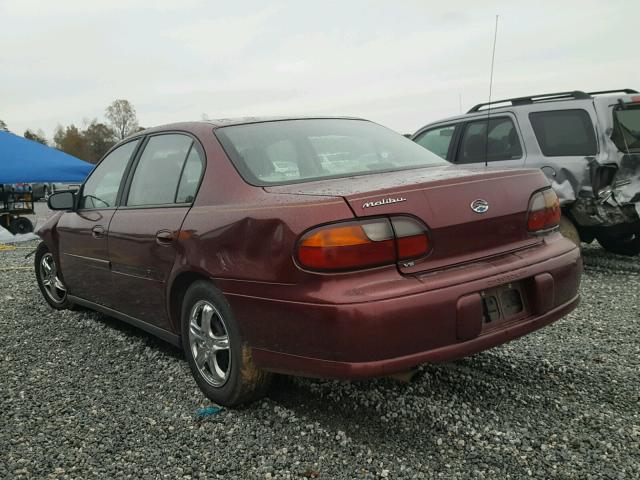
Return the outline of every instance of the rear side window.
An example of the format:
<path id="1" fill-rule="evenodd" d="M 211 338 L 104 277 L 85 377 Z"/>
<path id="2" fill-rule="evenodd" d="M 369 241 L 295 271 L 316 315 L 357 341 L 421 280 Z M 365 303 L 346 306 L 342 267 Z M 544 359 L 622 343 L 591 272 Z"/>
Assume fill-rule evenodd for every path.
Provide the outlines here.
<path id="1" fill-rule="evenodd" d="M 621 152 L 636 152 L 640 151 L 640 107 L 633 107 L 617 108 L 614 112 L 614 128 L 611 138 Z"/>
<path id="2" fill-rule="evenodd" d="M 419 135 L 414 141 L 428 150 L 446 160 L 455 129 L 455 125 L 451 126 L 448 126 L 431 129 Z"/>
<path id="3" fill-rule="evenodd" d="M 79 208 L 83 209 L 106 208 L 111 208 L 115 207 L 116 199 L 124 172 L 131 157 L 135 149 L 138 144 L 139 140 L 134 140 L 120 146 L 108 154 L 93 171 L 83 187 Z"/>
<path id="4" fill-rule="evenodd" d="M 464 128 L 457 157 L 457 163 L 477 163 L 487 161 L 500 161 L 518 159 L 522 157 L 522 149 L 516 128 L 512 120 L 506 116 L 498 118 L 492 118 L 488 121 L 484 119 L 467 123 Z M 489 128 L 487 133 L 487 123 Z"/>
<path id="5" fill-rule="evenodd" d="M 204 165 L 204 163 L 194 144 L 191 148 L 181 175 L 176 198 L 176 203 L 191 203 L 194 201 L 200 180 Z"/>
<path id="6" fill-rule="evenodd" d="M 529 117 L 539 145 L 544 156 L 588 156 L 597 154 L 597 145 L 594 128 L 589 114 L 585 110 L 579 109 L 567 110 L 535 112 L 530 113 Z"/>
<path id="7" fill-rule="evenodd" d="M 127 206 L 163 205 L 175 203 L 180 180 L 187 156 L 194 141 L 188 136 L 180 134 L 164 134 L 151 137 L 147 143 L 135 169 L 129 192 Z"/>

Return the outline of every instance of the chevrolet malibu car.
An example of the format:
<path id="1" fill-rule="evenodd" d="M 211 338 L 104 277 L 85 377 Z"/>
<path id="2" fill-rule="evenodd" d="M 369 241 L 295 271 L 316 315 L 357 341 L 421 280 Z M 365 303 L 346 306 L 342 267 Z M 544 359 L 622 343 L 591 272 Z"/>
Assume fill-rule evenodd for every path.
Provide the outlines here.
<path id="1" fill-rule="evenodd" d="M 42 239 L 35 258 L 36 279 L 46 301 L 57 310 L 81 305 L 123 320 L 183 348 L 196 382 L 211 400 L 230 407 L 251 400 L 265 391 L 273 372 L 322 377 L 355 378 L 383 376 L 404 372 L 422 363 L 455 359 L 499 345 L 556 321 L 576 307 L 582 266 L 579 249 L 557 232 L 561 212 L 557 197 L 541 170 L 462 169 L 452 165 L 408 139 L 374 123 L 354 118 L 247 119 L 175 124 L 142 131 L 116 145 L 97 165 L 78 192 L 58 192 L 49 197 L 49 206 L 56 211 L 38 231 Z"/>

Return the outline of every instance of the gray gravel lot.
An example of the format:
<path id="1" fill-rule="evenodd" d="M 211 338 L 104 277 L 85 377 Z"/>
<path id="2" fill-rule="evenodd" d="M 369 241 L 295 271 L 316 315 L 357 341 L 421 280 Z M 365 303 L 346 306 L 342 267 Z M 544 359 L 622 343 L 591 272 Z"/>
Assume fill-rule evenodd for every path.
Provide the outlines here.
<path id="1" fill-rule="evenodd" d="M 199 391 L 179 350 L 120 322 L 93 312 L 55 312 L 48 307 L 38 292 L 26 246 L 0 252 L 0 478 L 367 478 L 640 478 L 640 260 L 613 256 L 596 247 L 585 248 L 586 272 L 582 283 L 583 304 L 568 317 L 545 329 L 494 350 L 449 364 L 423 366 L 409 385 L 386 379 L 363 383 L 279 378 L 268 398 L 243 409 L 197 419 L 197 409 L 211 405 Z"/>

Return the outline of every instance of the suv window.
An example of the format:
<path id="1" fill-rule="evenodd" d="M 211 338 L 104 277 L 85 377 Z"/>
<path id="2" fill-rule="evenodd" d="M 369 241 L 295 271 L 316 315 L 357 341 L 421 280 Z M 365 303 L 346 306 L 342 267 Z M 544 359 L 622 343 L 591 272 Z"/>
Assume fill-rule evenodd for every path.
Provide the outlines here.
<path id="1" fill-rule="evenodd" d="M 162 134 L 151 137 L 147 143 L 135 169 L 128 196 L 127 206 L 136 206 L 173 204 L 175 201 L 179 183 L 187 155 L 192 145 L 193 141 L 189 136 L 180 134 Z"/>
<path id="2" fill-rule="evenodd" d="M 597 146 L 594 128 L 590 116 L 585 110 L 579 109 L 567 110 L 535 112 L 530 113 L 529 117 L 539 145 L 544 156 L 588 156 L 597 154 Z"/>
<path id="3" fill-rule="evenodd" d="M 79 207 L 81 209 L 104 208 L 114 208 L 121 181 L 129 160 L 140 140 L 134 140 L 118 147 L 106 156 L 94 170 L 83 186 Z"/>
<path id="4" fill-rule="evenodd" d="M 637 106 L 632 107 L 618 108 L 614 110 L 614 129 L 611 138 L 621 152 L 638 152 L 640 149 L 640 108 Z"/>
<path id="5" fill-rule="evenodd" d="M 489 127 L 487 135 L 487 119 L 469 122 L 465 124 L 457 157 L 457 163 L 477 163 L 487 161 L 501 161 L 522 158 L 522 149 L 516 128 L 512 120 L 506 117 L 492 118 L 488 121 Z"/>
<path id="6" fill-rule="evenodd" d="M 439 127 L 425 132 L 415 139 L 417 143 L 444 159 L 446 159 L 455 129 L 455 125 L 450 125 L 452 126 Z"/>

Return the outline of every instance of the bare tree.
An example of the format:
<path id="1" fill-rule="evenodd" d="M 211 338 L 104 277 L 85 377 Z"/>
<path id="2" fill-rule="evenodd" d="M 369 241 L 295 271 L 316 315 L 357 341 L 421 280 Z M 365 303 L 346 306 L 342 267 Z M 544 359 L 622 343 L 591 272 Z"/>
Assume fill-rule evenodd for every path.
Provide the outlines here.
<path id="1" fill-rule="evenodd" d="M 105 116 L 109 122 L 110 122 L 117 134 L 119 139 L 123 139 L 138 129 L 138 123 L 135 109 L 128 100 L 122 99 L 118 99 L 106 108 Z"/>
<path id="2" fill-rule="evenodd" d="M 48 143 L 44 132 L 40 129 L 39 128 L 37 132 L 32 131 L 31 129 L 27 129 L 24 133 L 24 138 L 38 142 L 45 145 L 48 145 Z"/>

